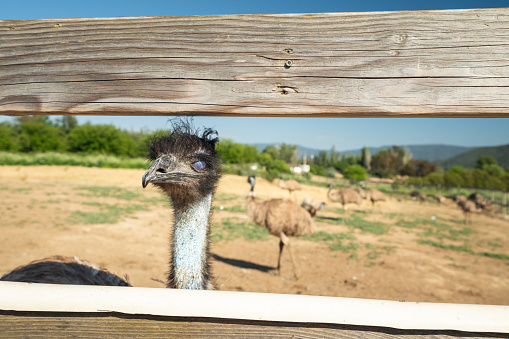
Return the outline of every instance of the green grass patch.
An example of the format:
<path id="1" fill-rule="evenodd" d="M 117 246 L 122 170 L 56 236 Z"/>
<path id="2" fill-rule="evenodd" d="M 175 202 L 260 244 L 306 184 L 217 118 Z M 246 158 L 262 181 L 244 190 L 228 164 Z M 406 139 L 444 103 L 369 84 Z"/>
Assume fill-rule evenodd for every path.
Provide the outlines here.
<path id="1" fill-rule="evenodd" d="M 223 207 L 223 209 L 222 209 L 218 206 L 215 207 L 215 210 L 220 211 L 224 211 L 236 213 L 247 213 L 247 212 L 246 208 L 240 205 L 234 205 L 236 206 L 228 207 Z"/>
<path id="2" fill-rule="evenodd" d="M 305 235 L 300 237 L 300 239 L 314 241 L 326 241 L 324 242 L 331 241 L 343 240 L 347 239 L 350 240 L 354 240 L 356 239 L 354 235 L 346 233 L 328 233 L 324 231 L 319 231 L 314 233 Z"/>
<path id="3" fill-rule="evenodd" d="M 378 251 L 374 250 L 376 251 L 372 251 L 367 254 L 368 259 L 373 260 L 377 259 L 382 253 Z"/>
<path id="4" fill-rule="evenodd" d="M 243 196 L 235 194 L 223 193 L 218 193 L 214 195 L 214 200 L 217 202 L 224 202 L 241 199 L 243 198 Z"/>
<path id="5" fill-rule="evenodd" d="M 48 165 L 73 166 L 108 168 L 147 169 L 149 164 L 147 160 L 143 158 L 126 158 L 107 155 L 95 154 L 58 153 L 58 152 L 31 153 L 20 153 L 0 152 L 0 165 L 16 165 L 25 166 Z"/>
<path id="6" fill-rule="evenodd" d="M 82 203 L 85 205 L 101 208 L 99 212 L 94 212 L 74 211 L 69 218 L 68 222 L 72 224 L 101 224 L 105 223 L 112 224 L 116 223 L 126 217 L 140 210 L 147 210 L 147 208 L 141 205 L 129 205 L 123 206 L 115 205 L 101 204 L 93 202 Z"/>
<path id="7" fill-rule="evenodd" d="M 354 240 L 356 239 L 354 235 L 347 233 L 328 233 L 324 231 L 319 231 L 314 233 L 305 235 L 300 237 L 300 239 L 319 242 L 324 242 L 330 246 L 328 246 L 330 251 L 337 251 L 339 250 L 347 253 L 351 251 L 355 251 L 360 246 L 353 242 L 347 243 L 349 244 L 344 244 L 342 240 Z"/>
<path id="8" fill-rule="evenodd" d="M 434 241 L 427 239 L 425 240 L 417 240 L 418 243 L 421 244 L 429 245 L 440 248 L 445 249 L 461 252 L 467 252 L 465 253 L 475 254 L 475 253 L 470 247 L 465 245 L 463 246 L 459 246 L 451 244 L 445 244 Z"/>
<path id="9" fill-rule="evenodd" d="M 415 222 L 408 221 L 404 219 L 400 219 L 394 224 L 397 226 L 403 227 L 405 228 L 412 229 L 418 226 Z"/>
<path id="10" fill-rule="evenodd" d="M 88 193 L 80 193 L 79 195 L 90 197 L 110 197 L 129 201 L 140 197 L 140 194 L 122 188 L 116 187 L 94 186 L 82 186 L 75 189 L 85 191 Z"/>
<path id="11" fill-rule="evenodd" d="M 337 241 L 329 245 L 329 249 L 332 251 L 337 251 L 339 250 L 349 254 L 350 251 L 354 251 L 356 250 L 360 247 L 357 243 L 351 242 L 347 244 L 344 244 L 344 243 L 340 241 Z"/>
<path id="12" fill-rule="evenodd" d="M 380 235 L 387 233 L 390 225 L 380 222 L 374 222 L 366 221 L 356 215 L 349 219 L 347 225 L 351 228 L 359 229 L 363 232 L 375 234 Z"/>
<path id="13" fill-rule="evenodd" d="M 497 241 L 499 240 L 495 240 L 498 242 L 488 241 L 488 245 L 491 247 L 497 248 L 501 248 L 504 246 Z"/>
<path id="14" fill-rule="evenodd" d="M 450 263 L 450 264 L 447 265 L 453 267 L 458 268 L 465 269 L 468 267 L 464 265 L 458 265 L 454 263 Z"/>
<path id="15" fill-rule="evenodd" d="M 341 218 L 334 218 L 330 217 L 316 216 L 315 219 L 316 222 L 326 223 L 327 224 L 342 225 L 343 223 L 343 219 Z"/>
<path id="16" fill-rule="evenodd" d="M 403 215 L 400 213 L 389 213 L 384 215 L 386 216 L 390 219 L 394 219 L 398 217 L 400 217 Z"/>
<path id="17" fill-rule="evenodd" d="M 235 222 L 230 219 L 223 219 L 220 225 L 214 225 L 211 236 L 211 241 L 215 242 L 222 241 L 231 241 L 241 237 L 243 237 L 248 240 L 267 240 L 270 234 L 267 229 L 250 222 Z"/>
<path id="18" fill-rule="evenodd" d="M 459 246 L 448 244 L 448 245 L 429 240 L 418 240 L 418 243 L 423 244 L 429 245 L 445 249 L 450 250 L 469 253 L 470 254 L 492 258 L 505 260 L 509 260 L 509 255 L 497 253 L 485 252 L 476 252 L 472 250 L 469 246 Z"/>
<path id="19" fill-rule="evenodd" d="M 477 255 L 484 256 L 497 259 L 509 260 L 509 256 L 504 254 L 495 253 L 485 252 L 479 252 L 481 253 L 477 253 Z"/>
<path id="20" fill-rule="evenodd" d="M 162 196 L 161 197 L 145 198 L 139 200 L 140 202 L 152 204 L 162 203 L 166 203 L 170 201 L 166 198 Z"/>
<path id="21" fill-rule="evenodd" d="M 358 260 L 359 258 L 358 254 L 357 253 L 353 253 L 349 255 L 347 259 L 350 260 Z"/>
<path id="22" fill-rule="evenodd" d="M 24 193 L 28 193 L 32 191 L 32 188 L 16 188 L 12 190 L 15 192 Z"/>

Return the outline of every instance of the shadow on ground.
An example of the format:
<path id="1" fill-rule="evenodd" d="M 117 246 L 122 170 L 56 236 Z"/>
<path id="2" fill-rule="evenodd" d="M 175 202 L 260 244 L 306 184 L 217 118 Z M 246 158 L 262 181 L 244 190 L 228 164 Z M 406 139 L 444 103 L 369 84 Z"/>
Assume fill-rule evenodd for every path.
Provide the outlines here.
<path id="1" fill-rule="evenodd" d="M 276 268 L 272 267 L 263 265 L 259 265 L 254 263 L 242 260 L 234 259 L 233 259 L 222 257 L 216 254 L 212 254 L 212 257 L 216 260 L 227 264 L 233 266 L 241 268 L 250 269 L 254 269 L 263 272 L 268 272 L 273 270 Z"/>

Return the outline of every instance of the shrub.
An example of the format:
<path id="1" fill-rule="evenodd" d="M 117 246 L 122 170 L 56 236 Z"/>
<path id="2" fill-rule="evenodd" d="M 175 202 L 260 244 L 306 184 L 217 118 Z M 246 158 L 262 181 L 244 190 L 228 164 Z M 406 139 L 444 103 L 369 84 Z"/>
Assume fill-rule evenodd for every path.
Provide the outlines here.
<path id="1" fill-rule="evenodd" d="M 85 124 L 75 128 L 70 132 L 68 138 L 70 152 L 101 153 L 110 154 L 120 156 L 129 156 L 136 151 L 136 147 L 134 141 L 121 131 L 110 125 L 97 125 Z"/>
<path id="2" fill-rule="evenodd" d="M 19 147 L 18 144 L 18 139 L 16 131 L 14 126 L 8 122 L 2 122 L 0 125 L 0 151 L 17 151 Z"/>
<path id="3" fill-rule="evenodd" d="M 344 170 L 343 174 L 345 178 L 357 180 L 365 180 L 367 177 L 367 172 L 365 168 L 363 166 L 359 165 L 350 165 Z"/>
<path id="4" fill-rule="evenodd" d="M 64 137 L 64 133 L 58 128 L 46 123 L 40 122 L 33 122 L 31 121 L 20 124 L 19 149 L 24 152 L 29 152 L 40 151 L 44 152 L 49 151 L 59 151 L 63 150 L 65 146 Z"/>

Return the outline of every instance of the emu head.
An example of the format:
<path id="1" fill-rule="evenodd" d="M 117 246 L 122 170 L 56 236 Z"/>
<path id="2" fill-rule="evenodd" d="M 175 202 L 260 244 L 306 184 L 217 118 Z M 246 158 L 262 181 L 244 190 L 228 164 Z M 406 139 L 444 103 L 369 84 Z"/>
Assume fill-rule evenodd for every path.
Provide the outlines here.
<path id="1" fill-rule="evenodd" d="M 148 143 L 149 159 L 153 161 L 148 170 L 143 176 L 141 185 L 145 188 L 150 183 L 160 188 L 169 196 L 176 208 L 177 207 L 189 204 L 215 192 L 217 184 L 221 176 L 220 159 L 215 147 L 218 141 L 217 132 L 211 129 L 205 129 L 201 134 L 192 128 L 189 123 L 182 122 L 173 126 L 173 130 L 166 134 L 157 136 Z"/>

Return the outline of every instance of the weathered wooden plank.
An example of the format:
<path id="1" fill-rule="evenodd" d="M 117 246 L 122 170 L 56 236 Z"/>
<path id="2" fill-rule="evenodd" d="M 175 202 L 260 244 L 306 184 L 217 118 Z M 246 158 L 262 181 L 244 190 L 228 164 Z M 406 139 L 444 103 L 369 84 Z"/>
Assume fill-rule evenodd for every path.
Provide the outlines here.
<path id="1" fill-rule="evenodd" d="M 509 111 L 509 9 L 478 9 L 438 11 L 358 13 L 214 16 L 0 21 L 0 114 L 20 115 L 37 113 L 50 114 L 172 115 L 317 116 L 375 116 L 506 117 Z M 293 61 L 292 67 L 284 67 L 287 60 Z"/>
<path id="2" fill-rule="evenodd" d="M 2 337 L 38 337 L 79 338 L 83 337 L 108 338 L 140 337 L 147 338 L 210 338 L 214 337 L 255 338 L 275 337 L 288 338 L 373 338 L 377 339 L 394 338 L 408 339 L 423 338 L 507 338 L 507 334 L 487 333 L 477 333 L 454 331 L 410 330 L 403 330 L 379 327 L 355 326 L 327 324 L 297 323 L 239 320 L 208 318 L 190 318 L 168 317 L 145 315 L 129 315 L 117 313 L 70 313 L 0 311 L 0 328 Z"/>

